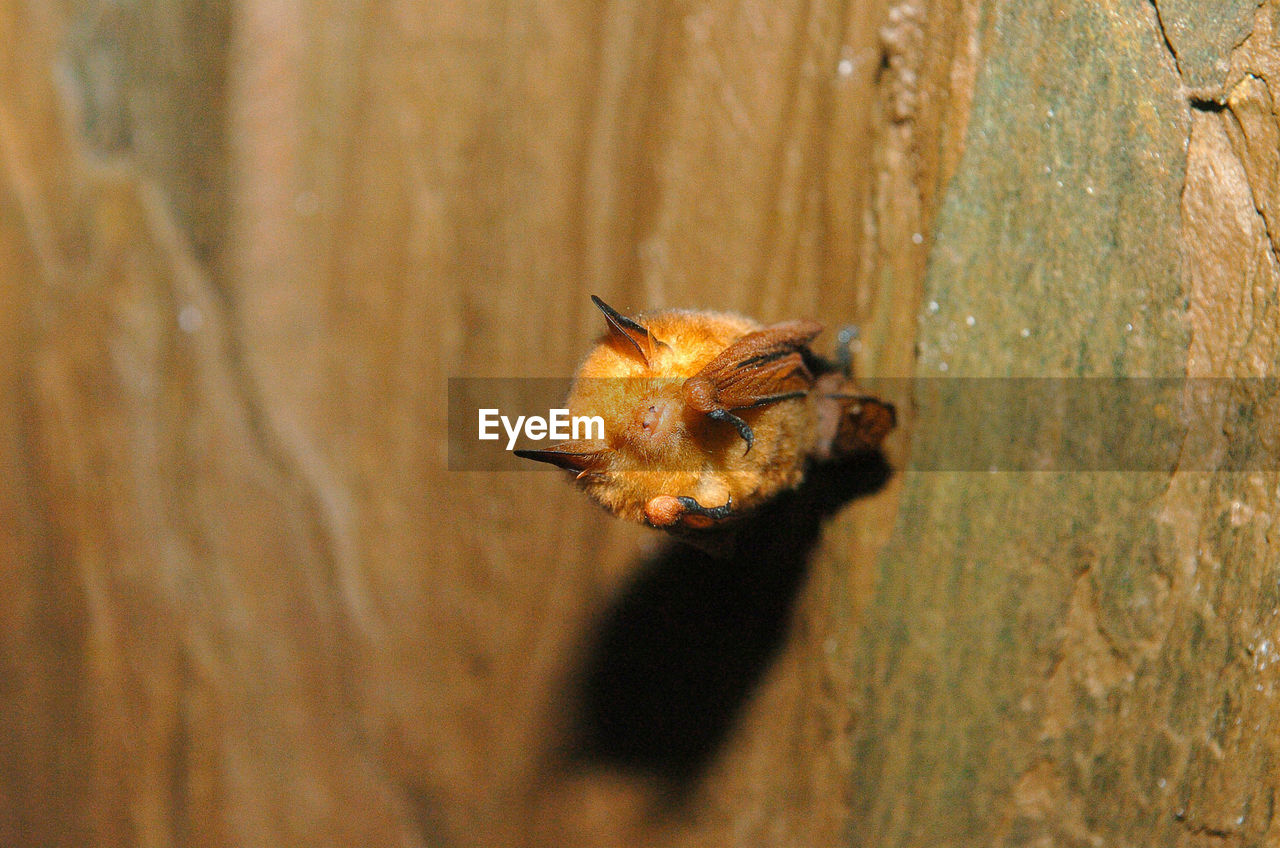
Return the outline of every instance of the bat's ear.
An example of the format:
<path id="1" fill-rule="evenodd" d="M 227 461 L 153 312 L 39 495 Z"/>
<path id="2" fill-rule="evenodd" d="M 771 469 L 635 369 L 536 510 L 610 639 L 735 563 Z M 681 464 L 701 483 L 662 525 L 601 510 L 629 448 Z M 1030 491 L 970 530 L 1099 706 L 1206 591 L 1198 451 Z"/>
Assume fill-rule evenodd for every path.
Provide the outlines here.
<path id="1" fill-rule="evenodd" d="M 624 350 L 638 354 L 646 365 L 652 365 L 653 358 L 659 349 L 668 347 L 665 343 L 657 339 L 644 327 L 635 321 L 620 314 L 597 296 L 592 295 L 591 299 L 606 317 L 610 336 L 620 342 Z"/>
<path id="2" fill-rule="evenodd" d="M 607 445 L 596 440 L 582 440 L 567 442 L 536 450 L 515 450 L 514 454 L 520 457 L 548 463 L 569 470 L 579 472 L 579 476 L 589 473 L 600 465 L 609 449 Z"/>

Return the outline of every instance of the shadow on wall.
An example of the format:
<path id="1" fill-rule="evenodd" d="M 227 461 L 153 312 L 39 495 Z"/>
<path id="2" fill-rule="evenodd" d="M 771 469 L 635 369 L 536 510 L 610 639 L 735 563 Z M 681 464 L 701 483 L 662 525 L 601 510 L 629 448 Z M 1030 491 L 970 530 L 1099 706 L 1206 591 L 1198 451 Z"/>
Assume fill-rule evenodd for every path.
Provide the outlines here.
<path id="1" fill-rule="evenodd" d="M 607 608 L 590 637 L 568 699 L 573 706 L 566 743 L 570 762 L 580 768 L 605 768 L 656 779 L 676 804 L 686 798 L 721 748 L 739 712 L 784 642 L 795 601 L 804 582 L 823 521 L 851 500 L 881 490 L 892 474 L 884 455 L 876 450 L 812 468 L 799 488 L 778 497 L 732 527 L 695 537 L 698 547 L 676 538 L 637 568 L 636 577 Z"/>

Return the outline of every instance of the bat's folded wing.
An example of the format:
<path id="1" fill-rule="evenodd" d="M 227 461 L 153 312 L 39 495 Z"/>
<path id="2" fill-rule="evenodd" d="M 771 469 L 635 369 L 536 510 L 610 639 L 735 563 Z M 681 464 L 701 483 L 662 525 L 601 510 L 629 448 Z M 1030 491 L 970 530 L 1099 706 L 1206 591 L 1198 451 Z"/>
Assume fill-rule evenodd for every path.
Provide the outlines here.
<path id="1" fill-rule="evenodd" d="M 797 321 L 770 327 L 747 335 L 728 347 L 685 383 L 683 390 L 686 404 L 706 414 L 718 410 L 729 411 L 757 406 L 785 398 L 804 394 L 812 385 L 814 377 L 806 366 L 801 352 L 821 330 L 821 326 L 813 322 Z"/>
<path id="2" fill-rule="evenodd" d="M 805 395 L 813 385 L 814 377 L 806 365 L 802 352 L 823 327 L 810 321 L 794 321 L 776 325 L 748 334 L 724 350 L 683 385 L 684 402 L 692 409 L 734 425 L 750 448 L 753 438 L 750 428 L 731 412 Z"/>

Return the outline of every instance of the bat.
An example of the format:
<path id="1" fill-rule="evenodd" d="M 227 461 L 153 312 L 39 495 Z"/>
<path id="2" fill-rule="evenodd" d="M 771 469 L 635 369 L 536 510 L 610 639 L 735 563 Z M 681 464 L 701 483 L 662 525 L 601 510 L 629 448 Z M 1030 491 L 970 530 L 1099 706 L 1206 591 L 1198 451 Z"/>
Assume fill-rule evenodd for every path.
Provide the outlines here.
<path id="1" fill-rule="evenodd" d="M 613 515 L 659 528 L 700 530 L 732 521 L 801 482 L 810 464 L 878 448 L 897 422 L 893 405 L 859 392 L 851 374 L 850 334 L 841 333 L 841 348 L 834 363 L 815 354 L 809 345 L 824 328 L 814 321 L 798 320 L 764 326 L 739 314 L 669 309 L 629 318 L 592 295 L 605 318 L 606 332 L 580 365 L 565 405 L 571 414 L 602 417 L 605 437 L 567 441 L 539 450 L 515 450 L 517 455 L 570 470 L 578 486 Z"/>

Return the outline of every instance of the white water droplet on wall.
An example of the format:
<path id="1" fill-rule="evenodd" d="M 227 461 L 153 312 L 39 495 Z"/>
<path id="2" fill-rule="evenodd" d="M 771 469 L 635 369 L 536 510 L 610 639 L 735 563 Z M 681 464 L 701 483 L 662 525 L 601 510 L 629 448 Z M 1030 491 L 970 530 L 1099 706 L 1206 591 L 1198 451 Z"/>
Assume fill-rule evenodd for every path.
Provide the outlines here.
<path id="1" fill-rule="evenodd" d="M 179 328 L 184 332 L 189 334 L 198 331 L 203 323 L 203 315 L 200 309 L 194 305 L 189 304 L 184 306 L 180 309 L 177 317 Z"/>

